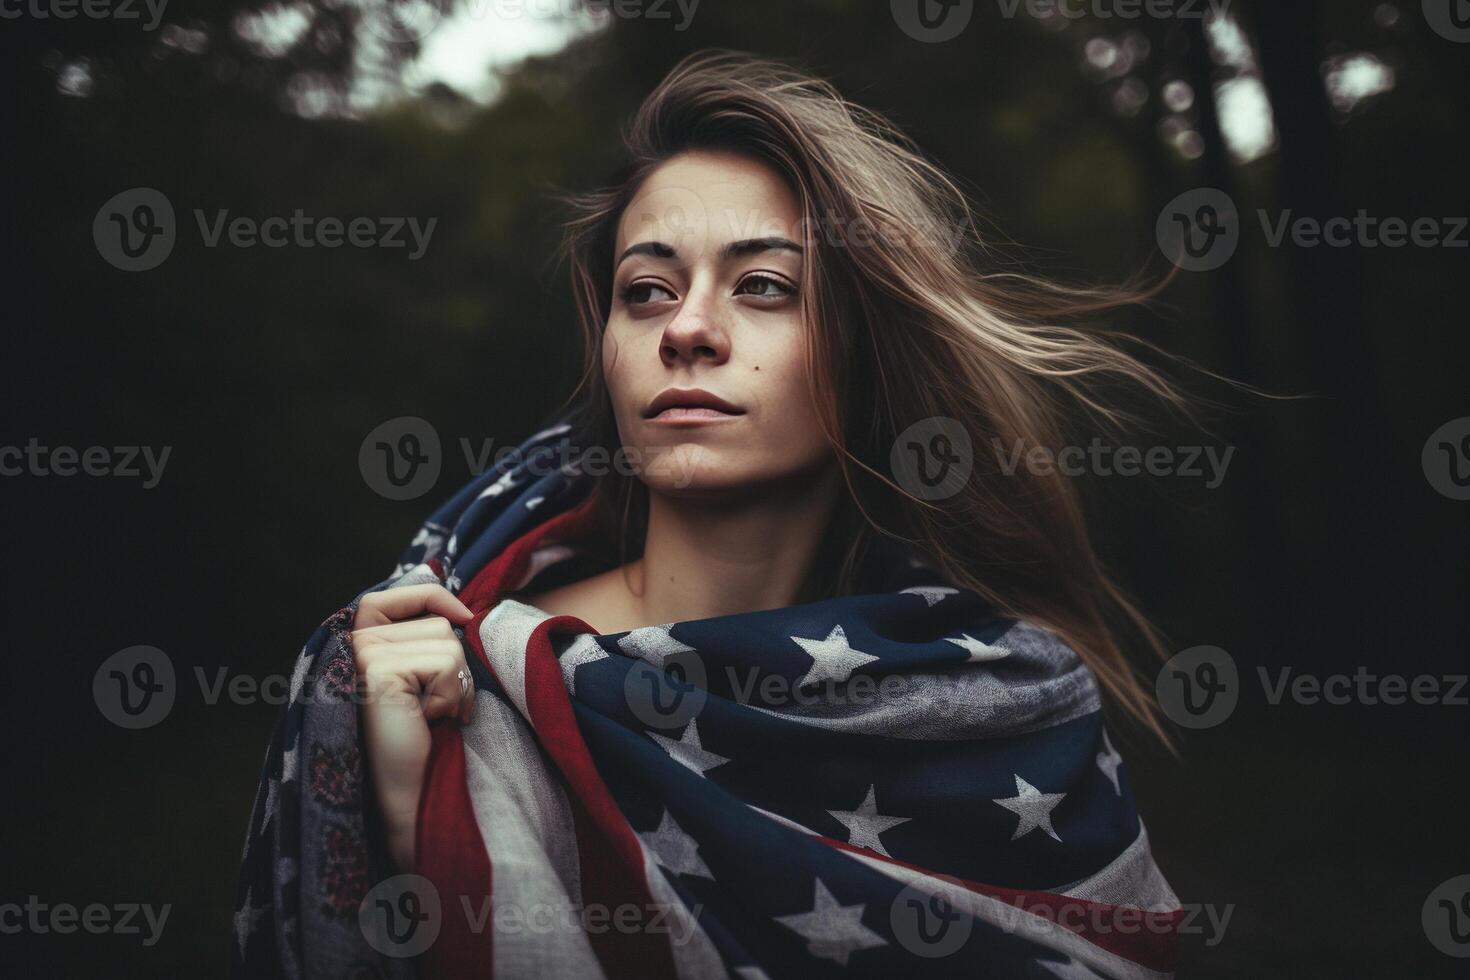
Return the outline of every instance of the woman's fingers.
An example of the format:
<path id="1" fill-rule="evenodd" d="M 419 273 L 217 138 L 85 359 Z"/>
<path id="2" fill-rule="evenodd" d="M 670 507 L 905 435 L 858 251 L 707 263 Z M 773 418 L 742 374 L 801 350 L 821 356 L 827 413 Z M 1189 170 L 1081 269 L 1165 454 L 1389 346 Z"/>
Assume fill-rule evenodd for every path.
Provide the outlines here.
<path id="1" fill-rule="evenodd" d="M 455 639 L 453 626 L 449 620 L 441 616 L 429 616 L 420 618 L 388 623 L 383 625 L 356 629 L 351 632 L 355 643 L 381 642 L 396 642 L 405 640 L 428 639 Z"/>
<path id="2" fill-rule="evenodd" d="M 400 642 L 367 644 L 357 652 L 357 667 L 367 686 L 367 696 L 371 704 L 384 703 L 391 699 L 411 699 L 421 708 L 424 718 L 429 721 L 442 717 L 458 715 L 465 697 L 464 685 L 460 678 L 461 671 L 468 675 L 462 648 L 457 640 L 424 639 Z"/>
<path id="3" fill-rule="evenodd" d="M 426 584 L 389 589 L 365 595 L 359 603 L 354 622 L 354 629 L 366 629 L 413 618 L 426 613 L 443 617 L 457 624 L 468 623 L 474 615 L 460 600 L 441 585 Z"/>

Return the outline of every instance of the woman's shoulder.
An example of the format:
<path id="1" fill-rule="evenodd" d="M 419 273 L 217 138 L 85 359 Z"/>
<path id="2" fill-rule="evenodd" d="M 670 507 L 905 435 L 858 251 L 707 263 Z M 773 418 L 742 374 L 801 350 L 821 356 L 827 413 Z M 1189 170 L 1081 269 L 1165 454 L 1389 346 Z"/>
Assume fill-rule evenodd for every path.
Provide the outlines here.
<path id="1" fill-rule="evenodd" d="M 554 616 L 567 615 L 579 618 L 600 633 L 621 632 L 621 624 L 629 616 L 628 591 L 624 582 L 621 568 L 615 568 L 541 591 L 512 596 L 516 600 Z"/>

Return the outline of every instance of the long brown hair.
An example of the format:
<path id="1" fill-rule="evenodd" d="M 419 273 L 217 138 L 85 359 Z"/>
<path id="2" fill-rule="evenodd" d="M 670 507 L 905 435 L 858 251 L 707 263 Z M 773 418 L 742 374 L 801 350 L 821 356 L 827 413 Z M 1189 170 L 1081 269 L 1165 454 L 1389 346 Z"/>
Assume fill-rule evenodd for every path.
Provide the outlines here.
<path id="1" fill-rule="evenodd" d="M 608 189 L 572 197 L 564 244 L 584 343 L 585 373 L 568 403 L 584 445 L 616 446 L 618 437 L 601 368 L 601 343 L 612 300 L 612 253 L 619 220 L 652 170 L 685 150 L 730 150 L 764 161 L 783 176 L 800 202 L 808 235 L 802 291 L 813 399 L 847 488 L 825 540 L 833 547 L 807 582 L 813 595 L 848 593 L 875 544 L 898 541 L 917 549 L 952 582 L 986 597 L 1000 612 L 1050 629 L 1075 649 L 1125 714 L 1165 738 L 1153 701 L 1122 648 L 1125 642 L 1165 655 L 1159 634 L 1104 568 L 1090 538 L 1076 482 L 1053 468 L 1003 466 L 999 453 L 974 452 L 972 475 L 953 495 L 932 501 L 912 494 L 886 474 L 895 440 L 912 424 L 927 419 L 956 419 L 969 430 L 974 445 L 1063 448 L 1067 423 L 1080 418 L 1113 431 L 1128 418 L 1109 393 L 1120 379 L 1169 406 L 1189 410 L 1184 397 L 1168 379 L 1124 348 L 1125 339 L 1075 324 L 1077 319 L 1148 299 L 1163 287 L 1072 288 L 1018 272 L 982 272 L 995 264 L 964 192 L 887 120 L 844 99 L 829 83 L 781 64 L 733 52 L 693 54 L 674 68 L 644 102 L 623 135 L 628 164 Z M 640 550 L 648 512 L 646 489 L 636 478 L 614 472 L 599 478 L 595 491 L 620 554 Z"/>

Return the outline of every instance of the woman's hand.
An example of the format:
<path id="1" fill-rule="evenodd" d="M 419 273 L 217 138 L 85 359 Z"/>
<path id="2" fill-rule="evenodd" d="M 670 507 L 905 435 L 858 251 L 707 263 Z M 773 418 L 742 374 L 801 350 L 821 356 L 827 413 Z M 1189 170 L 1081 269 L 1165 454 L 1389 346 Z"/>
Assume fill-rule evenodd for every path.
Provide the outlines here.
<path id="1" fill-rule="evenodd" d="M 455 716 L 464 724 L 472 719 L 474 699 L 463 648 L 451 626 L 469 623 L 473 613 L 456 597 L 440 585 L 417 585 L 370 593 L 359 602 L 350 636 L 358 676 L 364 684 L 363 725 L 365 748 L 393 860 L 404 873 L 414 870 L 417 808 L 431 745 L 429 721 Z"/>

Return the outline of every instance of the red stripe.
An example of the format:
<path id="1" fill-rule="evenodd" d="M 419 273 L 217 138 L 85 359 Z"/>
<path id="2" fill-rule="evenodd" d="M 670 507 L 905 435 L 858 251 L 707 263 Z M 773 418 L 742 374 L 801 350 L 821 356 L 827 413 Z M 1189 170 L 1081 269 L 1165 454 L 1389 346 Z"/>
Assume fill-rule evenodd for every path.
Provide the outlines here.
<path id="1" fill-rule="evenodd" d="M 551 638 L 553 632 L 579 633 L 596 632 L 587 624 L 573 616 L 555 616 L 541 623 L 531 634 L 526 653 L 526 695 L 530 716 L 540 742 L 562 773 L 574 817 L 584 906 L 601 910 L 610 918 L 625 904 L 639 908 L 640 916 L 650 913 L 655 902 L 647 882 L 641 844 L 599 774 L 577 726 Z M 589 937 L 605 973 L 612 978 L 675 980 L 677 974 L 668 936 L 641 929 L 610 928 Z"/>
<path id="2" fill-rule="evenodd" d="M 416 841 L 418 872 L 434 884 L 440 900 L 442 926 L 439 937 L 423 956 L 423 976 L 460 980 L 491 977 L 493 930 L 486 929 L 478 935 L 472 930 L 470 911 L 477 917 L 490 910 L 492 876 L 488 854 L 479 831 L 465 775 L 464 743 L 458 728 L 451 723 L 435 723 L 431 728 L 433 739 L 417 816 Z"/>
<path id="3" fill-rule="evenodd" d="M 490 907 L 493 875 L 487 848 L 479 830 L 467 781 L 464 744 L 460 730 L 451 719 L 431 724 L 432 744 L 419 804 L 416 831 L 417 870 L 438 890 L 443 914 L 440 936 L 423 956 L 423 975 L 448 980 L 468 980 L 493 976 L 493 929 L 475 933 L 461 897 L 477 917 Z M 472 650 L 489 667 L 479 639 L 479 625 L 505 587 L 518 582 L 536 545 L 551 534 L 577 535 L 589 528 L 593 513 L 590 500 L 539 525 L 508 546 L 461 592 L 461 599 L 476 615 L 465 631 Z"/>
<path id="4" fill-rule="evenodd" d="M 1055 923 L 1102 949 L 1157 972 L 1172 973 L 1178 961 L 1178 928 L 1184 916 L 1183 910 L 1156 912 L 1131 907 L 1098 903 L 1054 893 L 1016 890 L 972 881 L 940 873 L 831 838 L 815 834 L 816 839 L 836 849 L 861 854 L 874 860 L 903 867 L 1005 902 L 1013 908 Z M 1093 923 L 1101 924 L 1099 929 L 1091 928 Z"/>
<path id="5" fill-rule="evenodd" d="M 574 817 L 584 905 L 606 911 L 609 921 L 624 904 L 647 910 L 655 902 L 646 881 L 641 845 L 596 770 L 576 723 L 551 639 L 551 631 L 597 632 L 577 617 L 558 616 L 543 622 L 532 634 L 527 648 L 525 686 L 531 722 L 540 743 L 561 771 Z M 434 741 L 419 814 L 419 871 L 434 883 L 446 905 L 442 933 L 425 957 L 426 976 L 452 978 L 490 976 L 493 963 L 490 930 L 480 937 L 472 933 L 459 905 L 459 895 L 471 896 L 471 908 L 479 911 L 490 894 L 492 870 L 468 792 L 462 735 L 452 722 L 434 725 Z M 595 529 L 595 504 L 590 497 L 577 506 L 555 516 L 512 542 L 467 584 L 459 596 L 476 615 L 465 631 L 471 650 L 493 671 L 480 641 L 480 624 L 502 595 L 521 582 L 533 551 L 549 540 L 574 540 Z M 674 980 L 677 976 L 668 937 L 645 930 L 621 930 L 613 926 L 588 935 L 605 973 L 612 978 Z"/>

